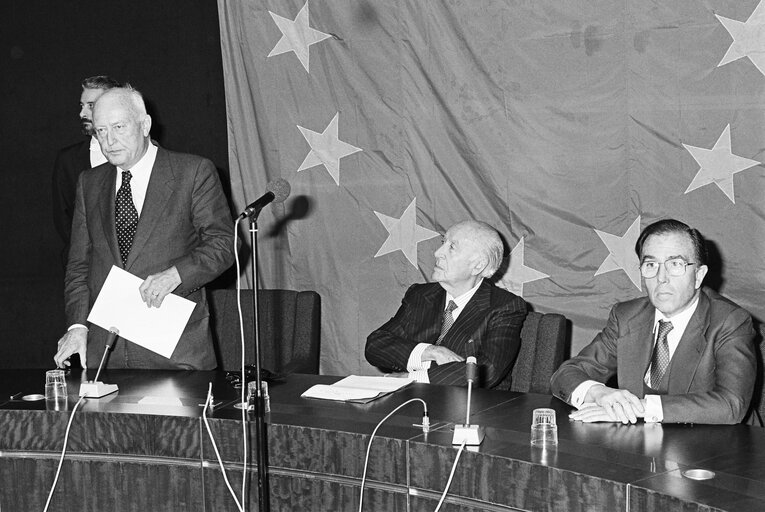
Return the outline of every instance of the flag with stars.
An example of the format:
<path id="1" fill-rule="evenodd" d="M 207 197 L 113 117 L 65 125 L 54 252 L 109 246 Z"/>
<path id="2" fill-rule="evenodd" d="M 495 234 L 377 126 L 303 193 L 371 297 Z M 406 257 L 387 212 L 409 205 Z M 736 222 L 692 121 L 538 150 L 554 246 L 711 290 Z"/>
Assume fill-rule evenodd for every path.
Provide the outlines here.
<path id="1" fill-rule="evenodd" d="M 393 316 L 409 284 L 429 281 L 441 235 L 454 223 L 471 217 L 496 226 L 507 244 L 507 260 L 495 278 L 497 284 L 524 298 L 536 311 L 564 313 L 572 325 L 571 354 L 576 354 L 604 325 L 610 308 L 617 302 L 645 295 L 633 247 L 642 228 L 661 218 L 677 218 L 700 230 L 709 241 L 711 260 L 707 283 L 750 311 L 757 320 L 765 320 L 765 141 L 765 0 L 658 3 L 558 0 L 510 3 L 502 0 L 403 0 L 392 2 L 319 0 L 218 0 L 228 120 L 232 197 L 237 211 L 262 194 L 269 182 L 279 177 L 290 181 L 293 194 L 283 203 L 267 207 L 259 218 L 259 287 L 317 290 L 322 298 L 322 373 L 375 373 L 363 358 L 366 335 Z"/>

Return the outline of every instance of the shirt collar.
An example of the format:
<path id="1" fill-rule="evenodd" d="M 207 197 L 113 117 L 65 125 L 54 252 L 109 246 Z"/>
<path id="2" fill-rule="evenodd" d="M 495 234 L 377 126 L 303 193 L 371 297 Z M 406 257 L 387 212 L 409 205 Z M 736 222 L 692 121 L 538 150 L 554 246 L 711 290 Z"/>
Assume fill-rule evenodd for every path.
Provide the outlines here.
<path id="1" fill-rule="evenodd" d="M 145 153 L 139 161 L 130 169 L 125 169 L 118 167 L 119 171 L 129 170 L 131 172 L 131 176 L 144 176 L 150 173 L 157 155 L 157 147 L 150 142 Z"/>
<path id="2" fill-rule="evenodd" d="M 484 278 L 480 278 L 474 287 L 469 290 L 458 297 L 454 298 L 451 294 L 447 292 L 446 296 L 446 300 L 445 304 L 448 304 L 450 300 L 453 300 L 459 309 L 466 305 L 476 292 L 482 283 Z"/>
<path id="3" fill-rule="evenodd" d="M 655 310 L 654 331 L 655 332 L 659 320 L 671 321 L 672 325 L 674 331 L 683 333 L 685 329 L 696 309 L 699 301 L 699 294 L 690 306 L 680 313 L 674 316 L 670 319 L 667 317 L 657 309 Z"/>

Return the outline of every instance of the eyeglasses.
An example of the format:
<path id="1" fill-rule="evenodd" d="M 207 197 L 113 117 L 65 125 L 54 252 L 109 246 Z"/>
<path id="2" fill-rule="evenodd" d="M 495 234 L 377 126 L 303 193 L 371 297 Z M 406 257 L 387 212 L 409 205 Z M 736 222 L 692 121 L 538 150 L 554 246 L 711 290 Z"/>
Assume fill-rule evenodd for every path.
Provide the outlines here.
<path id="1" fill-rule="evenodd" d="M 668 275 L 674 277 L 678 277 L 683 276 L 686 272 L 687 266 L 694 265 L 694 263 L 690 263 L 681 258 L 672 258 L 662 262 Z M 640 271 L 643 278 L 649 279 L 655 277 L 658 273 L 661 262 L 653 261 L 644 261 L 640 266 Z"/>

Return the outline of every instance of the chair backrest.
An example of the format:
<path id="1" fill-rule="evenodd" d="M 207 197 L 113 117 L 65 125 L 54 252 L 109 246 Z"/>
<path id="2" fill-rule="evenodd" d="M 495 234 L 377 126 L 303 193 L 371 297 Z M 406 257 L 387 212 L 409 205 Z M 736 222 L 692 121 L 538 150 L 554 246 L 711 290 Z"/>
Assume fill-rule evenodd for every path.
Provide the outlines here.
<path id="1" fill-rule="evenodd" d="M 258 291 L 259 326 L 261 357 L 261 367 L 276 373 L 285 372 L 319 374 L 320 338 L 320 295 L 316 292 L 272 289 Z M 241 365 L 241 341 L 236 289 L 218 289 L 209 291 L 212 330 L 219 367 L 225 370 L 238 370 Z M 241 299 L 245 339 L 245 364 L 255 364 L 253 317 L 253 303 L 251 290 L 242 290 Z"/>
<path id="2" fill-rule="evenodd" d="M 549 382 L 552 375 L 562 363 L 565 357 L 567 331 L 566 318 L 562 315 L 554 313 L 544 314 L 532 311 L 528 313 L 521 330 L 521 347 L 515 363 L 512 369 L 496 389 L 509 389 L 513 391 L 550 394 L 550 387 Z"/>
<path id="3" fill-rule="evenodd" d="M 758 330 L 758 336 L 754 339 L 757 346 L 757 375 L 749 418 L 745 422 L 755 426 L 765 427 L 765 324 L 760 324 Z"/>

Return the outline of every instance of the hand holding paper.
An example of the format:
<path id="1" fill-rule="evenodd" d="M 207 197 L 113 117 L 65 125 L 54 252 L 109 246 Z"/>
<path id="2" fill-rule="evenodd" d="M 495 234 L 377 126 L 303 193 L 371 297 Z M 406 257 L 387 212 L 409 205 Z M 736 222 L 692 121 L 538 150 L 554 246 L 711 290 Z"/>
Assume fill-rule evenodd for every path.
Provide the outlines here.
<path id="1" fill-rule="evenodd" d="M 166 270 L 159 273 L 148 276 L 144 282 L 140 285 L 139 289 L 142 299 L 148 307 L 160 307 L 165 297 L 178 287 L 182 281 L 175 265 Z"/>
<path id="2" fill-rule="evenodd" d="M 117 326 L 121 337 L 155 352 L 167 358 L 171 356 L 195 307 L 195 303 L 166 291 L 162 301 L 152 300 L 154 307 L 146 307 L 142 285 L 150 280 L 144 281 L 120 268 L 113 266 L 88 316 L 88 321 L 106 329 Z M 147 290 L 153 295 L 152 291 L 159 290 L 158 286 L 170 286 L 172 282 L 167 280 L 164 272 L 156 275 L 158 280 L 153 280 Z M 173 266 L 172 270 L 178 275 Z"/>

